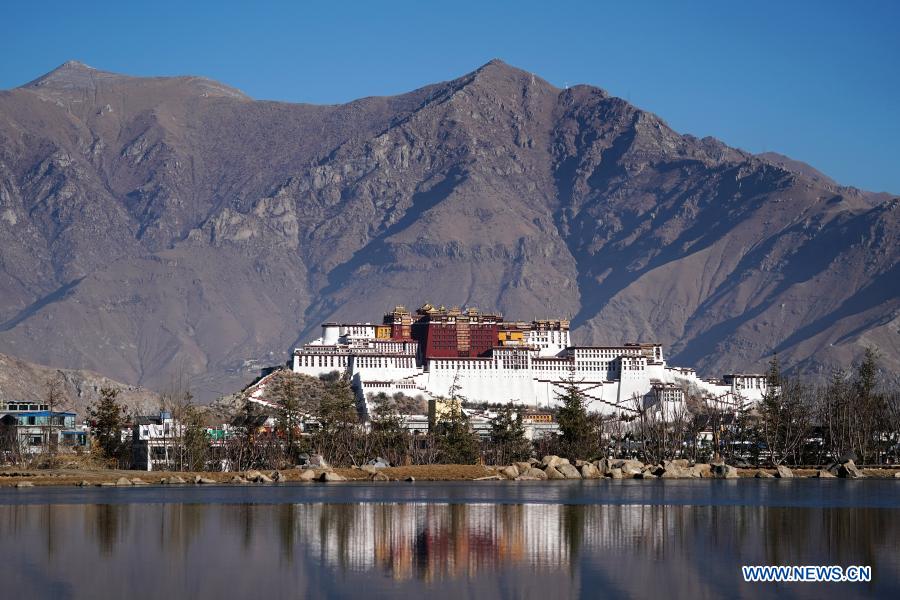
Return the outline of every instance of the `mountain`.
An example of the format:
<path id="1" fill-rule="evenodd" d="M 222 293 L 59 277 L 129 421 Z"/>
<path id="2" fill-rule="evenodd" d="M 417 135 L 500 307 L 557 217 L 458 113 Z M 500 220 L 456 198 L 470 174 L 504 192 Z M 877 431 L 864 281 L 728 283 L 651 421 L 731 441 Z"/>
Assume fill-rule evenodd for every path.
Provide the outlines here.
<path id="1" fill-rule="evenodd" d="M 394 97 L 373 97 L 331 106 L 256 101 L 228 86 L 199 77 L 139 78 L 106 73 L 73 61 L 21 87 L 0 94 L 0 350 L 46 364 L 95 370 L 117 379 L 159 389 L 177 372 L 189 372 L 196 394 L 206 399 L 232 391 L 253 377 L 261 365 L 283 362 L 292 346 L 313 336 L 322 320 L 374 320 L 396 303 L 414 307 L 428 301 L 499 309 L 512 318 L 572 316 L 577 343 L 664 342 L 671 361 L 709 373 L 762 369 L 774 350 L 791 368 L 820 374 L 859 355 L 865 345 L 877 345 L 887 368 L 900 371 L 900 279 L 897 266 L 900 199 L 841 186 L 807 165 L 773 154 L 756 156 L 711 139 L 679 134 L 658 117 L 590 85 L 562 89 L 496 60 L 462 77 Z"/>
<path id="2" fill-rule="evenodd" d="M 150 390 L 137 386 L 125 384 L 110 379 L 92 371 L 54 368 L 27 362 L 12 356 L 0 354 L 0 410 L 5 410 L 7 402 L 21 401 L 35 403 L 45 402 L 48 382 L 54 378 L 60 382 L 61 402 L 54 410 L 72 411 L 77 413 L 79 419 L 87 417 L 87 408 L 99 398 L 101 388 L 112 387 L 119 390 L 118 400 L 125 406 L 129 414 L 154 414 L 160 408 L 160 397 Z"/>

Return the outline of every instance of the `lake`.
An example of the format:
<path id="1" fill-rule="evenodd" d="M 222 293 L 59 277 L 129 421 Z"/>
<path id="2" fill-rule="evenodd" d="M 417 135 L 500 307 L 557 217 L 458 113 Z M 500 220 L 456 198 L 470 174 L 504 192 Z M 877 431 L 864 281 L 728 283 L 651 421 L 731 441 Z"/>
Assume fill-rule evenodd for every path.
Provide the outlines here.
<path id="1" fill-rule="evenodd" d="M 372 483 L 114 488 L 41 488 L 0 490 L 0 577 L 3 598 L 386 598 L 390 597 L 467 598 L 749 598 L 762 597 L 821 598 L 830 593 L 846 598 L 900 598 L 900 482 L 891 480 L 742 480 Z M 743 583 L 741 565 L 817 565 L 871 565 L 871 583 Z"/>

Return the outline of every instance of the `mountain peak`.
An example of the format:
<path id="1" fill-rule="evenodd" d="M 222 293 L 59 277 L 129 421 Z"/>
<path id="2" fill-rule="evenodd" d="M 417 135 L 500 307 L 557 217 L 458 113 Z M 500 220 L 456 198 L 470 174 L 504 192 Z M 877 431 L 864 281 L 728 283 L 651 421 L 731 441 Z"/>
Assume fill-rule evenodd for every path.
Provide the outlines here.
<path id="1" fill-rule="evenodd" d="M 76 60 L 69 60 L 42 76 L 20 87 L 28 89 L 45 89 L 58 91 L 69 90 L 95 90 L 99 82 L 127 78 L 127 76 L 98 70 Z"/>

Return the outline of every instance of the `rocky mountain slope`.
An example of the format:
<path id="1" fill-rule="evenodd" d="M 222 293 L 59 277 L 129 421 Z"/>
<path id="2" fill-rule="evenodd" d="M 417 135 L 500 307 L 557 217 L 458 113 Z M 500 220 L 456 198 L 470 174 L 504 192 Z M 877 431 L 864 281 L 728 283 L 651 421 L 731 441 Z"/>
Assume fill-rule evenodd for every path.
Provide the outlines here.
<path id="1" fill-rule="evenodd" d="M 153 414 L 160 409 L 160 398 L 156 393 L 143 387 L 125 384 L 110 379 L 92 371 L 68 369 L 57 369 L 32 363 L 0 353 L 0 405 L 5 411 L 6 403 L 12 401 L 20 401 L 37 403 L 46 402 L 49 380 L 59 380 L 60 403 L 54 410 L 75 411 L 79 419 L 87 417 L 87 408 L 99 398 L 100 390 L 105 387 L 112 387 L 119 390 L 119 400 L 130 414 Z"/>
<path id="2" fill-rule="evenodd" d="M 900 199 L 842 187 L 810 167 L 778 155 L 752 155 L 710 139 L 677 134 L 659 118 L 591 86 L 558 87 L 494 60 L 469 75 L 398 96 L 325 106 L 256 101 L 225 85 L 197 77 L 137 78 L 107 73 L 72 62 L 0 98 L 0 350 L 47 364 L 95 370 L 124 381 L 159 388 L 177 371 L 190 372 L 197 395 L 207 398 L 232 391 L 254 376 L 259 365 L 284 361 L 291 346 L 314 335 L 323 319 L 376 319 L 393 304 L 456 303 L 501 310 L 510 317 L 572 316 L 577 343 L 664 342 L 672 363 L 695 366 L 707 374 L 762 368 L 773 350 L 793 368 L 822 373 L 875 344 L 889 368 L 900 371 L 900 279 L 897 266 Z"/>

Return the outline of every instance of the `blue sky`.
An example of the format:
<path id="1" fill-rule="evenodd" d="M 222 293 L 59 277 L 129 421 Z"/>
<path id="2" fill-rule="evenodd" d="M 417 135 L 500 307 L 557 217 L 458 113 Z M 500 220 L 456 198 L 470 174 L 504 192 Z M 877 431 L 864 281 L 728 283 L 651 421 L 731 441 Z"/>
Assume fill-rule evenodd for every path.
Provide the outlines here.
<path id="1" fill-rule="evenodd" d="M 751 152 L 774 150 L 809 163 L 841 182 L 876 191 L 900 191 L 900 2 L 891 0 L 847 1 L 605 1 L 429 2 L 425 0 L 386 2 L 182 2 L 6 2 L 0 21 L 0 88 L 11 88 L 35 78 L 68 59 L 78 59 L 97 68 L 136 75 L 202 74 L 239 88 L 255 98 L 318 103 L 339 103 L 363 96 L 393 94 L 463 74 L 496 57 L 560 85 L 580 83 L 596 85 L 658 114 L 677 130 L 699 136 L 711 135 Z"/>

